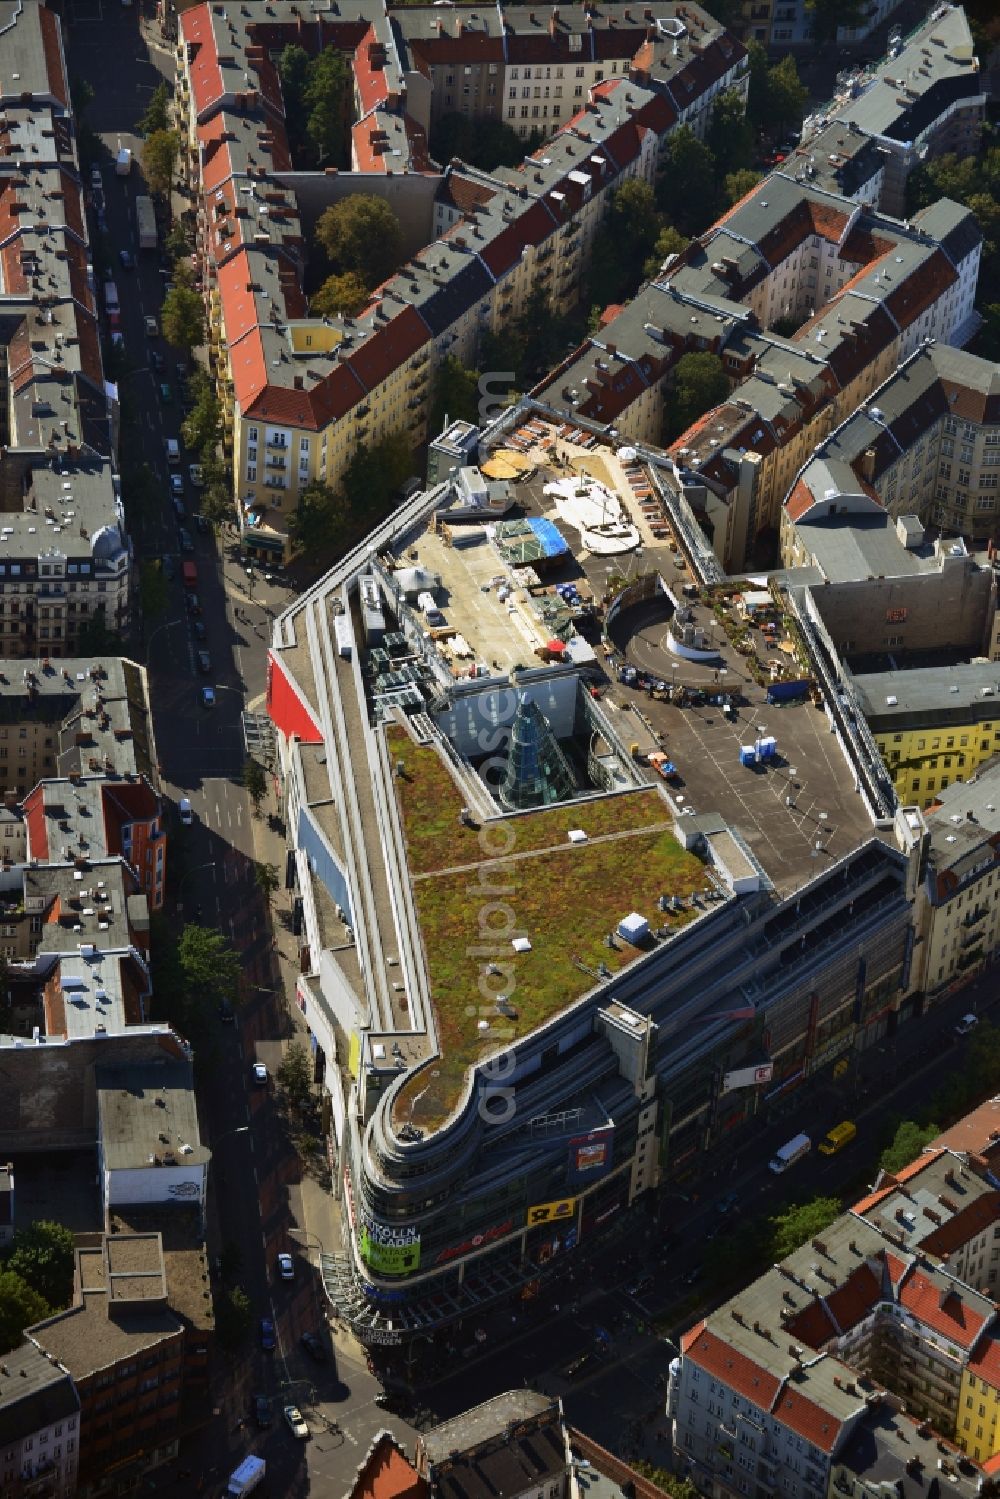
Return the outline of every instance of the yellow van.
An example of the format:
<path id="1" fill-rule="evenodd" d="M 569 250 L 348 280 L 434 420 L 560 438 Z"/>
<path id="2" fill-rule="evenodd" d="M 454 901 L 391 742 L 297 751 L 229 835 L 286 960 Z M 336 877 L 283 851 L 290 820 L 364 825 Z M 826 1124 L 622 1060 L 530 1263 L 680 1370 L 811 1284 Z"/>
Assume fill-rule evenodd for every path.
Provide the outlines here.
<path id="1" fill-rule="evenodd" d="M 855 1123 L 849 1120 L 843 1122 L 832 1128 L 818 1146 L 819 1152 L 831 1157 L 855 1139 L 857 1132 L 857 1127 Z"/>

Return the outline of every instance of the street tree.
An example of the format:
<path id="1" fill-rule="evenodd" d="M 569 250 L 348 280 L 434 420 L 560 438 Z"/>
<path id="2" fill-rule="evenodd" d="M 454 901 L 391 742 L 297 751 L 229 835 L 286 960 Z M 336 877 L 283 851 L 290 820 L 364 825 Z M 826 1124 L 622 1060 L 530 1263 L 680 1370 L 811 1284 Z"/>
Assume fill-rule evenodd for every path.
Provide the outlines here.
<path id="1" fill-rule="evenodd" d="M 749 167 L 753 155 L 754 132 L 747 118 L 743 97 L 737 90 L 728 90 L 716 98 L 705 142 L 714 156 L 718 173 L 723 175 Z"/>
<path id="2" fill-rule="evenodd" d="M 49 1316 L 51 1309 L 39 1293 L 30 1286 L 15 1271 L 5 1268 L 0 1271 L 0 1352 L 6 1353 L 20 1344 L 25 1328 Z"/>
<path id="3" fill-rule="evenodd" d="M 264 769 L 254 757 L 248 756 L 244 764 L 242 779 L 242 783 L 250 798 L 253 805 L 255 815 L 259 814 L 260 807 L 267 793 L 267 777 Z"/>
<path id="4" fill-rule="evenodd" d="M 255 882 L 268 904 L 280 886 L 280 881 L 278 871 L 275 865 L 258 861 L 255 866 Z"/>
<path id="5" fill-rule="evenodd" d="M 805 1243 L 825 1230 L 842 1212 L 839 1198 L 817 1196 L 809 1201 L 789 1208 L 770 1219 L 772 1234 L 772 1255 L 774 1260 L 781 1260 Z"/>
<path id="6" fill-rule="evenodd" d="M 736 203 L 755 188 L 762 179 L 762 174 L 750 168 L 743 168 L 727 174 L 724 179 L 724 191 L 727 204 L 731 206 Z"/>
<path id="7" fill-rule="evenodd" d="M 240 958 L 219 931 L 196 924 L 186 924 L 177 945 L 177 955 L 183 982 L 201 998 L 225 1000 L 236 1003 L 239 997 Z"/>
<path id="8" fill-rule="evenodd" d="M 165 238 L 165 249 L 172 262 L 179 261 L 187 257 L 191 252 L 191 241 L 188 233 L 182 221 L 177 219 L 172 224 Z"/>
<path id="9" fill-rule="evenodd" d="M 351 194 L 327 208 L 316 223 L 316 238 L 330 260 L 334 273 L 355 271 L 371 289 L 386 279 L 399 265 L 402 254 L 402 232 L 399 222 L 390 206 L 383 200 L 371 194 Z"/>
<path id="10" fill-rule="evenodd" d="M 353 94 L 353 76 L 344 53 L 330 45 L 310 61 L 302 97 L 305 114 L 305 136 L 311 148 L 317 165 L 345 166 L 349 159 L 349 139 Z"/>
<path id="11" fill-rule="evenodd" d="M 188 352 L 205 343 L 205 320 L 201 297 L 190 287 L 179 282 L 166 294 L 161 311 L 161 330 L 169 343 Z"/>
<path id="12" fill-rule="evenodd" d="M 230 1351 L 237 1349 L 245 1340 L 249 1332 L 252 1319 L 252 1309 L 249 1296 L 241 1286 L 235 1286 L 223 1292 L 216 1302 L 216 1335 L 221 1346 Z"/>
<path id="13" fill-rule="evenodd" d="M 155 88 L 146 109 L 139 122 L 140 133 L 147 137 L 157 132 L 167 131 L 169 126 L 170 91 L 165 79 Z"/>
<path id="14" fill-rule="evenodd" d="M 311 1101 L 313 1077 L 311 1064 L 304 1048 L 299 1042 L 293 1041 L 288 1046 L 282 1061 L 275 1074 L 277 1083 L 287 1099 L 290 1107 L 296 1112 L 303 1112 Z"/>
<path id="15" fill-rule="evenodd" d="M 141 157 L 144 174 L 151 190 L 165 196 L 169 193 L 173 179 L 173 174 L 180 148 L 180 138 L 177 132 L 167 129 L 157 129 L 147 136 L 141 148 Z"/>
<path id="16" fill-rule="evenodd" d="M 194 403 L 182 425 L 182 434 L 185 444 L 203 459 L 214 455 L 222 436 L 222 414 L 221 405 L 206 374 L 200 369 L 188 381 L 189 394 L 194 397 Z"/>
<path id="17" fill-rule="evenodd" d="M 729 383 L 722 361 L 716 355 L 706 352 L 690 352 L 683 355 L 674 368 L 672 386 L 668 394 L 665 411 L 667 440 L 671 441 L 708 410 L 722 402 L 728 393 Z"/>
<path id="18" fill-rule="evenodd" d="M 154 620 L 166 611 L 168 600 L 168 590 L 160 559 L 152 559 L 140 563 L 140 599 L 143 616 L 146 621 Z"/>
<path id="19" fill-rule="evenodd" d="M 940 1132 L 939 1127 L 933 1123 L 921 1125 L 911 1120 L 904 1120 L 899 1123 L 892 1142 L 881 1155 L 879 1163 L 882 1170 L 894 1174 L 919 1156 L 923 1150 Z"/>
<path id="20" fill-rule="evenodd" d="M 464 420 L 475 423 L 478 417 L 479 385 L 479 373 L 465 367 L 457 357 L 449 354 L 440 363 L 434 381 L 428 431 L 435 435 L 442 431 L 446 420 Z"/>
<path id="21" fill-rule="evenodd" d="M 223 480 L 207 481 L 201 493 L 199 504 L 199 511 L 212 525 L 220 525 L 233 517 L 233 501 L 228 483 Z"/>
<path id="22" fill-rule="evenodd" d="M 43 1219 L 34 1221 L 15 1233 L 5 1268 L 15 1273 L 54 1309 L 67 1307 L 72 1299 L 75 1257 L 75 1241 L 71 1231 L 57 1222 Z"/>
<path id="23" fill-rule="evenodd" d="M 327 278 L 311 299 L 311 311 L 313 315 L 330 316 L 341 314 L 345 316 L 355 316 L 369 301 L 369 291 L 364 279 L 357 271 L 351 270 Z"/>
<path id="24" fill-rule="evenodd" d="M 684 125 L 672 133 L 668 141 L 665 163 L 658 190 L 659 205 L 669 221 L 686 233 L 698 234 L 708 227 L 716 215 L 718 203 L 717 170 L 714 156 L 709 147 L 696 136 L 689 126 Z"/>

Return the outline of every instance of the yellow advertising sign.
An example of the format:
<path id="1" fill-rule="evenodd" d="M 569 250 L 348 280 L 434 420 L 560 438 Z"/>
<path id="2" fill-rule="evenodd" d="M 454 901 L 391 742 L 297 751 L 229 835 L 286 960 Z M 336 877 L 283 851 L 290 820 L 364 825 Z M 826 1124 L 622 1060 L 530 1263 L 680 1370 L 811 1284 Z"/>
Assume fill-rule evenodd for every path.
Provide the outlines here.
<path id="1" fill-rule="evenodd" d="M 349 1045 L 349 1073 L 356 1081 L 359 1075 L 360 1068 L 361 1046 L 359 1032 L 352 1032 Z"/>
<path id="2" fill-rule="evenodd" d="M 527 1210 L 527 1227 L 570 1220 L 574 1217 L 578 1198 L 574 1197 L 531 1206 Z"/>

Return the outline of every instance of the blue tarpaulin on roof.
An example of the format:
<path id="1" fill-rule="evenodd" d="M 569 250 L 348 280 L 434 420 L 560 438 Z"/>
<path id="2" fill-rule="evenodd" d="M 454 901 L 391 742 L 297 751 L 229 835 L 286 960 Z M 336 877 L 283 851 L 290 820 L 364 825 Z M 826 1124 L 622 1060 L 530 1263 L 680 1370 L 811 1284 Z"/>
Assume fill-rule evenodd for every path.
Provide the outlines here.
<path id="1" fill-rule="evenodd" d="M 546 518 L 538 517 L 528 517 L 528 524 L 542 548 L 544 557 L 556 557 L 568 551 L 568 545 L 554 523 Z"/>

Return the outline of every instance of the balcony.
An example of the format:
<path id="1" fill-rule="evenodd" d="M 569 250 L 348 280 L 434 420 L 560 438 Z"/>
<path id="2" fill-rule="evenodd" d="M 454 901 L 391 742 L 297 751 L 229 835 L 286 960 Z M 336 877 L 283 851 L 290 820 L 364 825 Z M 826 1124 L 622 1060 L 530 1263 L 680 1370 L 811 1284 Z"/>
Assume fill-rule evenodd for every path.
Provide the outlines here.
<path id="1" fill-rule="evenodd" d="M 287 450 L 289 446 L 287 440 L 283 437 L 272 437 L 267 439 L 266 447 L 278 450 Z"/>
<path id="2" fill-rule="evenodd" d="M 283 470 L 287 468 L 287 460 L 283 457 L 267 456 L 265 463 L 266 468 L 273 468 Z"/>
<path id="3" fill-rule="evenodd" d="M 962 924 L 968 929 L 976 926 L 987 916 L 989 908 L 985 905 L 967 913 L 962 919 Z"/>

